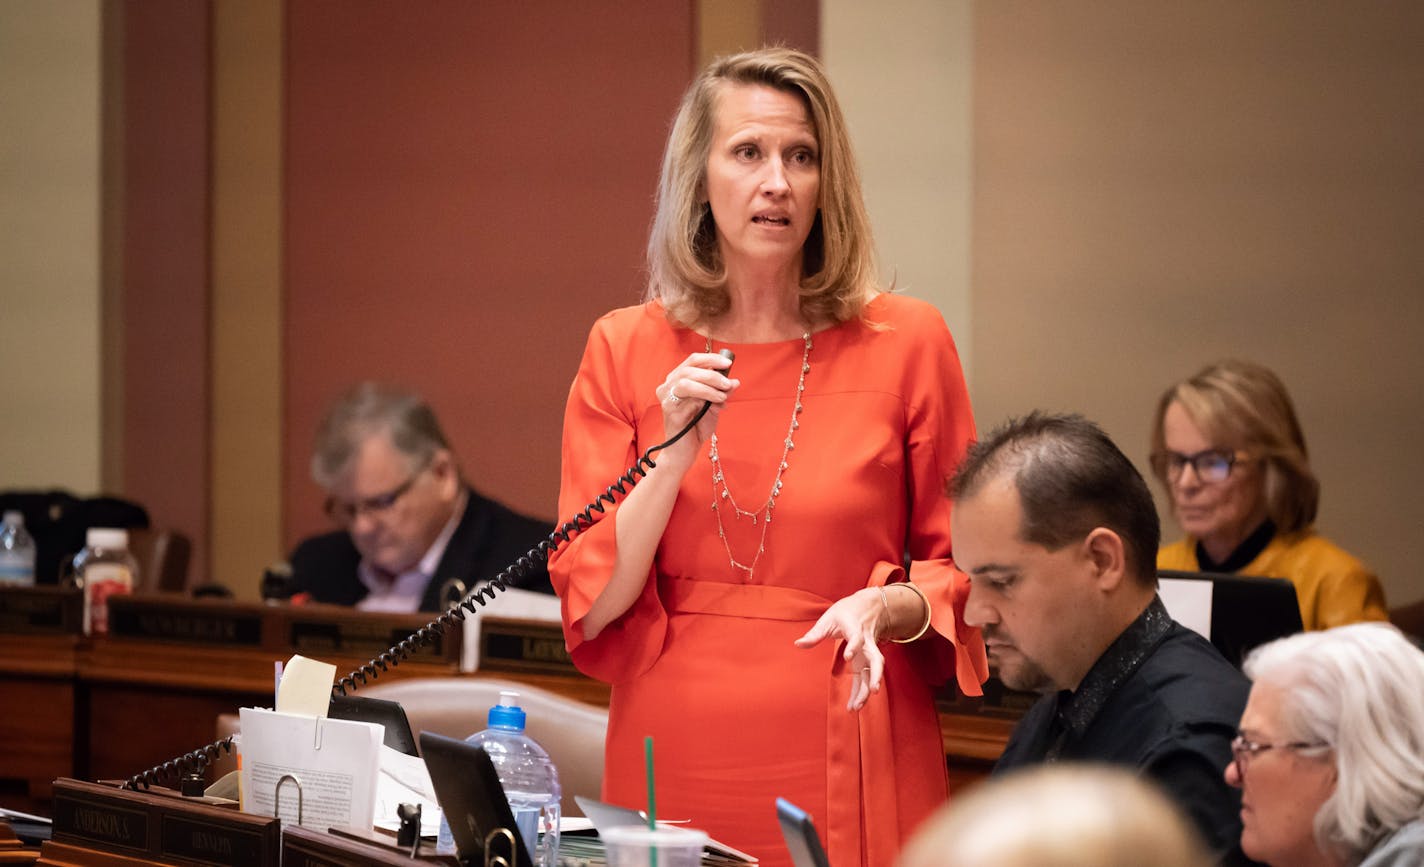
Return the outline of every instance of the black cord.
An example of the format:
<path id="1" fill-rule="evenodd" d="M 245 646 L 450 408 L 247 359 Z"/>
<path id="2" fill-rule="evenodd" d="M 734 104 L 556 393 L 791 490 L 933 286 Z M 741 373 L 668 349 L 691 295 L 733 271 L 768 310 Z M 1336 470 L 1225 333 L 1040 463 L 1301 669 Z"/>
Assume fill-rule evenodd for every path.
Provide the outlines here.
<path id="1" fill-rule="evenodd" d="M 498 593 L 508 589 L 515 578 L 525 576 L 537 563 L 546 562 L 549 556 L 576 533 L 596 523 L 594 513 L 603 514 L 620 500 L 656 464 L 652 456 L 676 443 L 694 428 L 712 407 L 709 400 L 682 429 L 667 441 L 651 447 L 593 501 L 490 580 L 470 593 L 439 616 L 403 640 L 338 680 L 332 687 L 333 696 L 344 696 L 411 656 L 417 648 L 436 640 L 449 628 L 490 603 Z M 139 773 L 125 781 L 124 787 L 135 790 L 171 781 L 175 773 L 181 776 L 203 772 L 209 763 L 234 750 L 230 736 Z M 732 350 L 722 349 L 721 355 L 733 359 Z"/>
<path id="2" fill-rule="evenodd" d="M 711 403 L 705 402 L 697 414 L 672 438 L 651 447 L 593 501 L 485 584 L 475 589 L 436 618 L 405 639 L 337 681 L 333 687 L 333 695 L 346 695 L 348 689 L 353 691 L 410 656 L 420 647 L 443 635 L 446 629 L 493 601 L 497 594 L 509 588 L 515 578 L 523 577 L 540 562 L 546 562 L 549 556 L 575 534 L 596 523 L 595 513 L 602 514 L 615 504 L 656 464 L 651 455 L 671 446 L 691 431 L 710 409 Z"/>

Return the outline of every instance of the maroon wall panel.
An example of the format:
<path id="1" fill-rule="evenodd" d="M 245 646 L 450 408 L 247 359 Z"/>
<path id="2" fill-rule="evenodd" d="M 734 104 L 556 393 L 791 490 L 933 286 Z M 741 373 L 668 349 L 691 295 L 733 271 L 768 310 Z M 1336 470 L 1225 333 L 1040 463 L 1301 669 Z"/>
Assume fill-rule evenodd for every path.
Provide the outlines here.
<path id="1" fill-rule="evenodd" d="M 416 386 L 432 400 L 475 486 L 525 511 L 554 518 L 562 409 L 589 325 L 606 308 L 636 302 L 642 285 L 642 257 L 664 134 L 693 65 L 693 3 L 656 1 L 584 4 L 541 0 L 512 4 L 447 1 L 410 4 L 290 0 L 287 13 L 286 287 L 284 472 L 287 544 L 323 526 L 319 495 L 306 470 L 313 431 L 329 398 L 355 380 L 373 378 Z"/>
<path id="2" fill-rule="evenodd" d="M 762 6 L 762 17 L 764 40 L 765 44 L 781 44 L 802 50 L 819 57 L 820 53 L 819 33 L 820 29 L 820 0 L 771 0 Z"/>
<path id="3" fill-rule="evenodd" d="M 122 314 L 124 318 L 123 495 L 146 506 L 155 525 L 181 530 L 194 540 L 192 573 L 206 580 L 209 476 L 209 269 L 209 4 L 184 0 L 147 0 L 123 3 L 123 221 Z"/>

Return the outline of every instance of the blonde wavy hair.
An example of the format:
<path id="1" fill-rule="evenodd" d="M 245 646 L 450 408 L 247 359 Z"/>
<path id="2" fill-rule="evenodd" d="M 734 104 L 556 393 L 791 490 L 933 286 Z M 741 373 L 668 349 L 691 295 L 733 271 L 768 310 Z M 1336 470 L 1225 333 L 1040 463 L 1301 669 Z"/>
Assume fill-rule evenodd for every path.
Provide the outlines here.
<path id="1" fill-rule="evenodd" d="M 692 83 L 681 102 L 665 149 L 657 194 L 657 206 L 647 249 L 649 276 L 646 298 L 659 301 L 673 320 L 691 325 L 717 317 L 729 309 L 726 270 L 717 244 L 715 223 L 705 197 L 706 173 L 719 94 L 730 85 L 763 85 L 800 97 L 810 114 L 820 152 L 819 210 L 804 249 L 799 295 L 802 315 L 809 321 L 844 322 L 856 317 L 879 289 L 872 234 L 844 118 L 821 65 L 813 57 L 793 49 L 776 46 L 717 59 Z"/>
<path id="2" fill-rule="evenodd" d="M 1197 428 L 1218 448 L 1242 450 L 1263 463 L 1264 499 L 1271 519 L 1281 533 L 1293 533 L 1310 527 L 1316 519 L 1320 494 L 1319 483 L 1310 466 L 1303 432 L 1290 397 L 1281 379 L 1265 366 L 1242 360 L 1224 360 L 1203 368 L 1193 376 L 1168 388 L 1159 399 L 1154 418 L 1151 444 L 1154 454 L 1165 451 L 1164 416 L 1173 402 L 1180 405 Z M 1167 477 L 1161 471 L 1155 474 L 1164 487 L 1170 489 Z"/>

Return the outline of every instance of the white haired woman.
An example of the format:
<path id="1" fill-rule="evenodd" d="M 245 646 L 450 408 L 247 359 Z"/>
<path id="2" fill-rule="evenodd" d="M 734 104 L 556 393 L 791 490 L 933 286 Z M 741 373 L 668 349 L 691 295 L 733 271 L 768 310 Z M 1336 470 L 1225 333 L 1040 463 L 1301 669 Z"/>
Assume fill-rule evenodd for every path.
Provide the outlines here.
<path id="1" fill-rule="evenodd" d="M 1277 867 L 1347 867 L 1421 867 L 1424 863 L 1424 653 L 1390 625 L 1370 623 L 1294 635 L 1254 650 L 1243 667 L 1254 684 L 1233 748 L 1236 760 L 1226 769 L 1226 781 L 1242 789 L 1243 850 L 1251 857 Z"/>

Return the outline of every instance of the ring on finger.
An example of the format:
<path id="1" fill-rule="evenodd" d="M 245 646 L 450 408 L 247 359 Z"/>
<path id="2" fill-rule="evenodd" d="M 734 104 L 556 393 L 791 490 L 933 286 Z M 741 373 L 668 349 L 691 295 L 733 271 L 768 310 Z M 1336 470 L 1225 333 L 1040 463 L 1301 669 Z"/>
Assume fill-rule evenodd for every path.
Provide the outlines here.
<path id="1" fill-rule="evenodd" d="M 674 388 L 670 388 L 669 391 L 668 400 L 673 403 L 679 402 L 681 398 L 677 395 Z"/>

